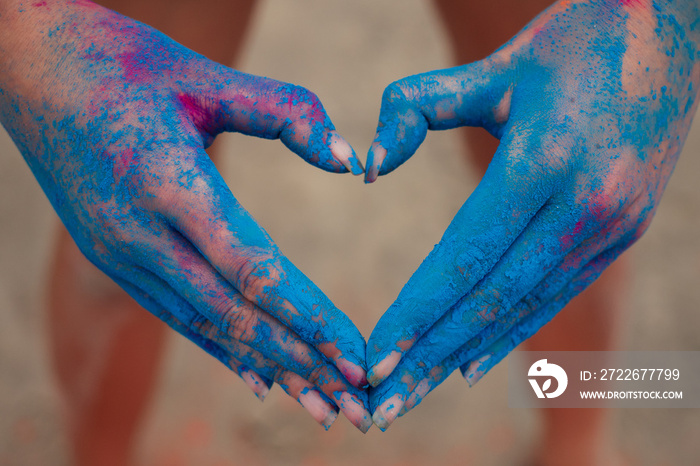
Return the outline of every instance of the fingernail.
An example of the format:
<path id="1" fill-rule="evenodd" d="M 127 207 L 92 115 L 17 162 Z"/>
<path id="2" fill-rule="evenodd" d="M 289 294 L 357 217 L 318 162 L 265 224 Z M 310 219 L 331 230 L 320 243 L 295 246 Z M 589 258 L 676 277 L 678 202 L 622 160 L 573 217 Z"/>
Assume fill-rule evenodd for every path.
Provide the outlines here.
<path id="1" fill-rule="evenodd" d="M 337 413 L 334 408 L 327 403 L 316 390 L 308 388 L 304 388 L 299 396 L 298 401 L 311 415 L 317 422 L 323 426 L 325 430 L 328 430 L 337 418 Z"/>
<path id="2" fill-rule="evenodd" d="M 401 409 L 397 417 L 399 418 L 403 416 L 408 413 L 409 409 L 408 410 L 405 404 Z"/>
<path id="3" fill-rule="evenodd" d="M 370 148 L 368 155 L 367 162 L 368 166 L 365 172 L 365 183 L 371 183 L 376 181 L 380 169 L 387 152 L 378 142 L 374 142 Z"/>
<path id="4" fill-rule="evenodd" d="M 394 422 L 404 405 L 404 401 L 400 395 L 396 394 L 387 400 L 375 410 L 372 419 L 375 425 L 383 432 Z"/>
<path id="5" fill-rule="evenodd" d="M 337 362 L 337 367 L 348 382 L 354 386 L 363 390 L 369 386 L 365 369 L 359 365 L 344 359 L 339 359 Z"/>
<path id="6" fill-rule="evenodd" d="M 369 430 L 373 423 L 371 415 L 365 408 L 361 401 L 354 395 L 347 392 L 341 392 L 337 391 L 333 393 L 337 405 L 349 421 L 358 428 L 361 432 L 365 433 Z"/>
<path id="7" fill-rule="evenodd" d="M 270 391 L 266 383 L 254 372 L 246 368 L 244 368 L 239 371 L 239 375 L 248 387 L 253 391 L 256 396 L 262 403 Z"/>
<path id="8" fill-rule="evenodd" d="M 382 381 L 387 378 L 398 364 L 401 358 L 401 353 L 397 351 L 393 351 L 370 369 L 367 375 L 367 380 L 372 387 L 378 386 Z"/>
<path id="9" fill-rule="evenodd" d="M 364 173 L 364 169 L 360 161 L 357 157 L 354 150 L 346 140 L 336 133 L 332 137 L 330 144 L 330 150 L 336 160 L 341 163 L 354 175 L 359 175 Z"/>
<path id="10" fill-rule="evenodd" d="M 467 371 L 464 372 L 463 375 L 469 386 L 472 387 L 482 378 L 489 369 L 487 363 L 491 357 L 491 355 L 487 355 L 471 362 L 468 367 Z"/>
<path id="11" fill-rule="evenodd" d="M 432 378 L 428 377 L 418 383 L 413 391 L 409 396 L 406 401 L 402 410 L 403 414 L 399 413 L 399 417 L 416 407 L 422 400 L 430 391 L 432 383 Z"/>

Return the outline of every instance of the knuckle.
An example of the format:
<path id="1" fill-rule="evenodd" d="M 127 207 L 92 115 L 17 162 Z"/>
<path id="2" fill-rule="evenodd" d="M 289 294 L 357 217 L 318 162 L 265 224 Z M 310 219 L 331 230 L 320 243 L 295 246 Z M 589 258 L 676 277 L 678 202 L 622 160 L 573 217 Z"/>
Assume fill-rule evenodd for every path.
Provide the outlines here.
<path id="1" fill-rule="evenodd" d="M 321 386 L 328 383 L 327 371 L 326 366 L 320 365 L 314 367 L 309 371 L 308 376 L 308 381 L 317 386 Z"/>
<path id="2" fill-rule="evenodd" d="M 272 375 L 272 380 L 282 386 L 285 386 L 287 381 L 288 375 L 289 374 L 286 368 L 282 367 L 284 366 L 277 365 L 274 370 L 274 372 Z"/>
<path id="3" fill-rule="evenodd" d="M 584 219 L 591 222 L 603 224 L 612 219 L 617 218 L 624 207 L 624 201 L 620 199 L 618 186 L 615 180 L 607 180 L 600 188 L 589 194 L 584 206 Z"/>
<path id="4" fill-rule="evenodd" d="M 287 96 L 288 102 L 294 108 L 302 114 L 307 115 L 316 116 L 320 113 L 325 113 L 320 100 L 315 93 L 301 86 L 295 85 L 290 85 Z"/>
<path id="5" fill-rule="evenodd" d="M 202 336 L 209 339 L 213 339 L 217 337 L 219 329 L 209 320 L 199 315 L 194 315 L 189 324 L 184 323 L 187 327 L 193 329 Z"/>
<path id="6" fill-rule="evenodd" d="M 506 180 L 519 180 L 519 184 L 531 190 L 542 190 L 551 192 L 558 181 L 564 179 L 567 175 L 567 157 L 566 150 L 561 146 L 549 141 L 554 135 L 549 134 L 532 138 L 520 137 L 507 142 L 507 150 L 497 151 L 493 158 L 497 166 L 501 166 Z"/>
<path id="7" fill-rule="evenodd" d="M 531 292 L 526 295 L 522 300 L 522 303 L 525 309 L 529 311 L 533 311 L 539 309 L 543 303 L 541 297 L 537 293 Z"/>
<path id="8" fill-rule="evenodd" d="M 258 319 L 254 308 L 227 300 L 218 305 L 217 315 L 220 315 L 224 327 L 229 335 L 235 339 L 242 342 L 249 342 L 255 338 L 255 329 Z"/>
<path id="9" fill-rule="evenodd" d="M 648 230 L 654 215 L 644 215 L 639 219 L 632 238 L 631 243 L 638 241 Z"/>
<path id="10" fill-rule="evenodd" d="M 503 295 L 496 290 L 491 290 L 487 291 L 476 293 L 475 299 L 478 303 L 476 313 L 482 321 L 488 324 L 495 322 L 500 321 L 506 313 L 511 307 L 511 303 L 507 296 Z"/>
<path id="11" fill-rule="evenodd" d="M 234 258 L 231 266 L 233 278 L 233 282 L 237 289 L 247 298 L 259 303 L 265 301 L 265 297 L 268 292 L 267 288 L 280 281 L 282 273 L 277 256 L 272 252 L 261 250 L 254 250 L 246 254 L 242 254 Z"/>
<path id="12" fill-rule="evenodd" d="M 410 97 L 414 95 L 416 91 L 414 86 L 409 79 L 405 78 L 391 83 L 384 89 L 382 97 L 383 102 L 390 103 L 408 101 Z"/>

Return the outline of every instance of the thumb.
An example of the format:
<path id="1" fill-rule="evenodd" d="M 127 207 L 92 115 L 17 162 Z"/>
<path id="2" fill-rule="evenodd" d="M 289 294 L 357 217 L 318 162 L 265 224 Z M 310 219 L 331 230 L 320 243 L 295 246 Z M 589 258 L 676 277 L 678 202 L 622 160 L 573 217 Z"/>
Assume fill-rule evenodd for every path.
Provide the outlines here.
<path id="1" fill-rule="evenodd" d="M 348 171 L 358 176 L 365 171 L 350 144 L 339 135 L 317 96 L 303 87 L 240 72 L 216 64 L 215 70 L 207 73 L 206 79 L 199 78 L 196 84 L 189 86 L 188 91 L 178 96 L 183 108 L 202 134 L 211 142 L 214 136 L 224 131 L 235 132 L 268 139 L 279 139 L 291 150 L 316 167 L 329 171 L 342 173 Z"/>
<path id="2" fill-rule="evenodd" d="M 413 155 L 425 138 L 428 130 L 442 130 L 465 126 L 482 126 L 495 135 L 507 119 L 510 97 L 510 79 L 504 65 L 495 63 L 488 58 L 482 61 L 447 69 L 411 76 L 392 83 L 384 90 L 376 136 L 368 152 L 365 183 L 375 182 L 377 176 L 389 173 L 406 161 Z"/>

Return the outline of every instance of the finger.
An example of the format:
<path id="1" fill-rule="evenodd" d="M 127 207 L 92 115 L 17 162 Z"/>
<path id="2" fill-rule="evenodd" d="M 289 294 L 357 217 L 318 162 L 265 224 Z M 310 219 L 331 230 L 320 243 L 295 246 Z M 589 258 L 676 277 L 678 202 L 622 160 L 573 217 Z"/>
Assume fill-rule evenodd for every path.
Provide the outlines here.
<path id="1" fill-rule="evenodd" d="M 229 368 L 233 371 L 238 374 L 243 381 L 253 392 L 261 402 L 266 398 L 274 382 L 266 377 L 262 376 L 249 367 L 233 358 L 231 358 Z"/>
<path id="2" fill-rule="evenodd" d="M 243 366 L 252 365 L 264 380 L 272 379 L 290 396 L 309 412 L 313 418 L 327 430 L 334 422 L 339 411 L 338 406 L 310 382 L 297 374 L 286 369 L 254 349 L 232 338 L 220 330 L 208 320 L 202 318 L 197 322 L 193 323 L 192 327 L 199 334 L 224 348 L 231 354 L 235 356 L 234 360 L 243 359 L 248 364 Z M 246 374 L 240 374 L 248 384 Z"/>
<path id="3" fill-rule="evenodd" d="M 163 306 L 137 286 L 118 279 L 120 285 L 144 307 L 148 309 L 185 337 L 196 343 L 209 354 L 216 358 L 238 375 L 262 402 L 263 402 L 273 384 L 272 378 L 293 398 L 297 400 L 326 430 L 331 426 L 337 417 L 338 408 L 309 382 L 296 374 L 292 373 L 248 346 L 224 333 L 205 318 L 197 315 L 189 325 L 184 323 L 165 310 Z M 170 307 L 187 308 L 192 315 L 196 311 L 162 280 L 146 271 L 135 271 L 129 276 L 138 278 L 141 285 L 148 284 L 151 292 Z"/>
<path id="4" fill-rule="evenodd" d="M 471 387 L 511 351 L 551 320 L 569 301 L 592 283 L 600 274 L 625 248 L 615 247 L 603 253 L 587 264 L 575 277 L 556 292 L 550 290 L 557 289 L 554 283 L 561 282 L 560 277 L 549 280 L 550 284 L 541 286 L 534 294 L 541 294 L 523 299 L 513 310 L 513 324 L 505 331 L 488 331 L 486 337 L 468 343 L 447 358 L 438 366 L 433 367 L 428 376 L 413 385 L 415 387 L 408 397 L 398 416 L 402 416 L 417 406 L 425 396 L 444 381 L 458 366 Z"/>
<path id="5" fill-rule="evenodd" d="M 295 373 L 288 371 L 283 371 L 275 380 L 285 391 L 288 395 L 297 400 L 300 405 L 306 409 L 319 424 L 327 431 L 335 421 L 339 411 L 336 405 L 329 400 L 310 383 Z"/>
<path id="6" fill-rule="evenodd" d="M 507 119 L 510 99 L 510 84 L 509 73 L 506 68 L 487 60 L 448 69 L 411 76 L 392 83 L 384 90 L 376 137 L 368 152 L 365 182 L 370 183 L 376 180 L 377 176 L 391 172 L 413 155 L 425 138 L 428 130 L 442 130 L 465 126 L 482 126 L 496 134 Z"/>
<path id="7" fill-rule="evenodd" d="M 401 358 L 426 331 L 477 284 L 495 265 L 556 189 L 553 174 L 524 160 L 521 153 L 530 153 L 536 149 L 506 135 L 483 179 L 456 215 L 443 237 L 402 289 L 397 299 L 381 318 L 372 333 L 367 344 L 368 381 L 375 387 L 390 374 Z"/>
<path id="8" fill-rule="evenodd" d="M 367 395 L 349 383 L 334 365 L 329 363 L 319 352 L 278 321 L 246 299 L 237 291 L 181 236 L 175 232 L 166 229 L 159 234 L 157 243 L 152 245 L 153 250 L 148 253 L 149 261 L 145 266 L 189 301 L 197 311 L 219 329 L 232 338 L 258 351 L 281 366 L 299 375 L 314 384 L 339 406 L 349 420 L 364 432 L 371 426 L 371 419 L 367 408 Z"/>
<path id="9" fill-rule="evenodd" d="M 355 175 L 364 174 L 364 169 L 352 148 L 343 137 L 339 135 L 317 96 L 303 87 L 236 71 L 220 65 L 212 64 L 212 68 L 205 71 L 198 70 L 193 83 L 183 85 L 184 91 L 176 97 L 181 113 L 192 122 L 204 136 L 205 144 L 209 144 L 215 135 L 226 130 L 269 139 L 279 139 L 291 150 L 316 167 L 333 172 L 349 171 Z"/>
<path id="10" fill-rule="evenodd" d="M 273 383 L 271 379 L 259 374 L 239 360 L 236 356 L 247 353 L 251 350 L 238 342 L 231 342 L 229 338 L 224 339 L 222 332 L 213 339 L 197 330 L 196 326 L 182 321 L 165 308 L 178 309 L 180 315 L 186 314 L 191 316 L 192 321 L 198 320 L 195 310 L 183 300 L 166 284 L 156 277 L 145 271 L 134 271 L 128 274 L 133 278 L 137 275 L 142 286 L 146 285 L 151 291 L 150 295 L 141 288 L 120 278 L 112 277 L 124 290 L 142 306 L 180 334 L 196 344 L 208 354 L 214 357 L 238 375 L 260 400 L 264 401 Z M 278 366 L 274 362 L 268 361 L 267 366 Z"/>
<path id="11" fill-rule="evenodd" d="M 163 213 L 169 223 L 185 236 L 227 282 L 247 299 L 280 321 L 331 360 L 351 383 L 358 387 L 366 387 L 365 358 L 365 341 L 357 328 L 328 298 L 281 253 L 267 234 L 237 202 L 204 152 L 201 152 L 181 162 L 182 178 L 165 190 L 173 194 L 167 194 L 152 207 Z"/>

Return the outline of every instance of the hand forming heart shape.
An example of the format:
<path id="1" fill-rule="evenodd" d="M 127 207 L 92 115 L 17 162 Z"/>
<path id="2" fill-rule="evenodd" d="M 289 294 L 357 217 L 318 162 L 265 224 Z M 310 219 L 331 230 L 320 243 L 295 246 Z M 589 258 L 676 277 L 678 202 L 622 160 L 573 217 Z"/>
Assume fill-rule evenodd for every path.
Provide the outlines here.
<path id="1" fill-rule="evenodd" d="M 41 7 L 0 12 L 0 18 L 27 33 L 3 40 L 3 55 L 0 60 L 0 120 L 17 145 L 71 236 L 86 256 L 148 310 L 242 376 L 261 397 L 275 381 L 302 404 L 327 428 L 336 419 L 338 406 L 361 431 L 372 426 L 365 389 L 365 340 L 350 320 L 282 254 L 272 240 L 235 199 L 204 150 L 222 130 L 279 140 L 313 165 L 332 172 L 364 172 L 348 143 L 338 135 L 316 96 L 300 87 L 231 70 L 192 52 L 153 29 L 89 2 L 63 2 Z M 43 57 L 42 50 L 54 51 Z"/>
<path id="2" fill-rule="evenodd" d="M 644 1 L 558 1 L 501 49 L 481 62 L 407 78 L 390 85 L 384 94 L 377 136 L 369 152 L 366 182 L 395 169 L 415 152 L 429 130 L 482 125 L 502 141 L 482 182 L 463 206 L 441 240 L 378 323 L 367 344 L 351 321 L 307 278 L 283 256 L 267 234 L 236 201 L 204 151 L 218 133 L 228 131 L 278 139 L 310 163 L 327 171 L 363 173 L 352 148 L 338 135 L 317 98 L 303 88 L 241 73 L 212 63 L 148 27 L 87 2 L 60 4 L 50 10 L 16 11 L 0 16 L 33 36 L 11 39 L 0 60 L 0 117 L 61 218 L 85 255 L 149 310 L 239 374 L 260 397 L 276 381 L 327 429 L 340 410 L 365 433 L 373 421 L 382 429 L 413 407 L 458 366 L 472 384 L 522 341 L 534 333 L 642 234 L 648 225 L 679 154 L 695 110 L 700 71 L 696 58 L 699 33 L 690 27 L 698 16 L 697 7 L 680 1 L 653 8 Z M 54 53 L 44 57 L 33 44 L 42 43 Z M 372 388 L 366 392 L 365 363 Z"/>
<path id="3" fill-rule="evenodd" d="M 500 139 L 500 145 L 479 185 L 460 210 L 442 238 L 402 290 L 397 299 L 379 321 L 368 342 L 367 365 L 375 423 L 384 430 L 397 416 L 413 408 L 458 366 L 471 386 L 526 338 L 531 336 L 599 275 L 617 257 L 643 234 L 650 222 L 682 148 L 697 104 L 700 64 L 696 58 L 700 32 L 692 29 L 690 19 L 699 17 L 698 6 L 676 1 L 662 6 L 642 1 L 561 1 L 554 4 L 502 48 L 481 62 L 406 78 L 390 85 L 384 93 L 376 138 L 368 154 L 367 181 L 394 170 L 415 152 L 428 131 L 480 125 Z"/>

